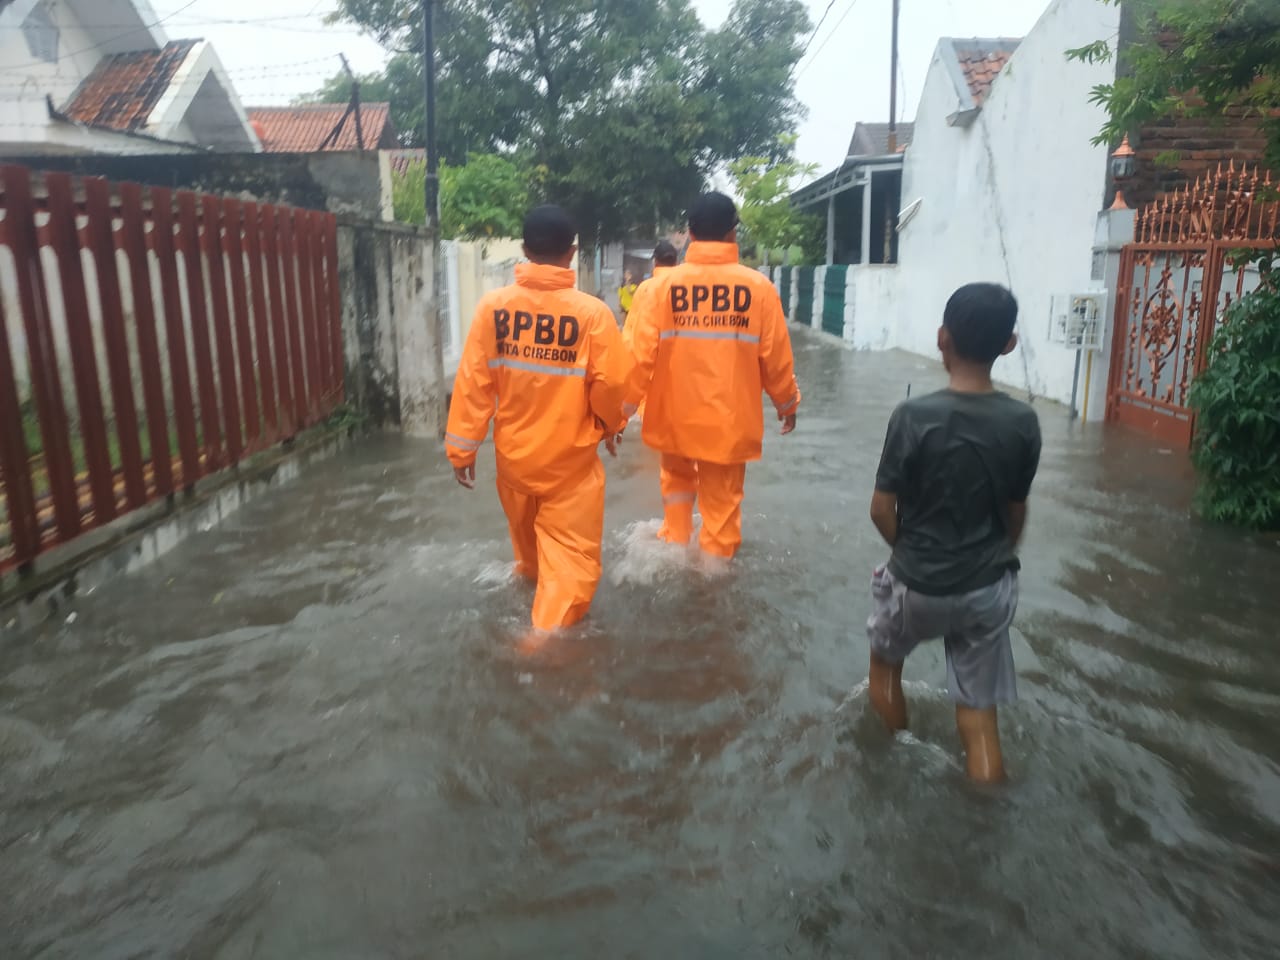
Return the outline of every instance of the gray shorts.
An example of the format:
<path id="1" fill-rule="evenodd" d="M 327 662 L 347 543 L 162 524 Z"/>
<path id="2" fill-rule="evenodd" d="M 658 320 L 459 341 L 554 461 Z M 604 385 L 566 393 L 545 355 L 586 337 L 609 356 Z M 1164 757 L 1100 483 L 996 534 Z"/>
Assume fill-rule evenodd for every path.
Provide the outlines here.
<path id="1" fill-rule="evenodd" d="M 1014 571 L 1007 572 L 999 582 L 969 593 L 946 596 L 932 596 L 913 591 L 882 566 L 872 576 L 873 611 L 867 623 L 870 647 L 877 658 L 891 664 L 901 664 L 921 642 L 942 638 L 945 645 L 948 687 L 952 700 L 967 707 L 982 709 L 1016 701 L 1016 681 L 1009 630 L 1017 608 L 1018 580 Z"/>

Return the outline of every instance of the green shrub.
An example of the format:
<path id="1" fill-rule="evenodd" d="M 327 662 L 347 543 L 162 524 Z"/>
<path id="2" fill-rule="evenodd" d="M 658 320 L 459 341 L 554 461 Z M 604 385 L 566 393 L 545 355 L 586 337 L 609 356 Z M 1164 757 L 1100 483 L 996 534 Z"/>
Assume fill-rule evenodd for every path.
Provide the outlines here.
<path id="1" fill-rule="evenodd" d="M 1272 272 L 1273 253 L 1261 258 L 1262 282 L 1257 292 L 1242 297 L 1229 309 L 1210 347 L 1210 364 L 1193 384 L 1188 401 L 1197 414 L 1197 431 L 1192 460 L 1199 474 L 1198 506 L 1202 514 L 1209 519 L 1255 529 L 1280 528 L 1280 271 Z"/>

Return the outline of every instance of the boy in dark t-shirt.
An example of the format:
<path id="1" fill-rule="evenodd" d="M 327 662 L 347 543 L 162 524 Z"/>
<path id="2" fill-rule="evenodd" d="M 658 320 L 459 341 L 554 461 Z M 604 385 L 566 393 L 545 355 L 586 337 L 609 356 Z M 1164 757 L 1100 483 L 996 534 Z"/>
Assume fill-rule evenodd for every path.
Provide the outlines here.
<path id="1" fill-rule="evenodd" d="M 951 380 L 948 389 L 904 402 L 891 415 L 871 507 L 871 519 L 894 552 L 887 566 L 876 570 L 872 580 L 874 610 L 867 623 L 871 650 L 869 684 L 872 706 L 893 731 L 907 728 L 907 713 L 901 682 L 903 661 L 921 641 L 944 638 L 949 691 L 954 702 L 969 775 L 979 781 L 1004 779 L 996 707 L 1017 699 L 1009 632 L 1018 598 L 1016 547 L 1024 529 L 1029 491 L 1038 466 L 1041 444 L 1038 419 L 1031 407 L 995 390 L 990 376 L 994 361 L 1016 348 L 1017 303 L 1009 290 L 994 284 L 970 284 L 955 292 L 946 307 L 937 342 Z"/>

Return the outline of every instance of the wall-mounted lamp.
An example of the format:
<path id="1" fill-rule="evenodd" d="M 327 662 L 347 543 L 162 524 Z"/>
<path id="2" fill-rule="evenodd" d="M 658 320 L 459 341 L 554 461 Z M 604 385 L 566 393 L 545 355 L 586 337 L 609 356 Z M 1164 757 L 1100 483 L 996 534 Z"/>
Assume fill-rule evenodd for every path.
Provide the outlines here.
<path id="1" fill-rule="evenodd" d="M 1136 155 L 1130 144 L 1128 136 L 1125 135 L 1120 146 L 1112 153 L 1110 161 L 1111 176 L 1116 187 L 1116 195 L 1111 210 L 1124 210 L 1129 209 L 1124 197 L 1123 186 L 1126 182 L 1132 179 L 1136 171 Z"/>

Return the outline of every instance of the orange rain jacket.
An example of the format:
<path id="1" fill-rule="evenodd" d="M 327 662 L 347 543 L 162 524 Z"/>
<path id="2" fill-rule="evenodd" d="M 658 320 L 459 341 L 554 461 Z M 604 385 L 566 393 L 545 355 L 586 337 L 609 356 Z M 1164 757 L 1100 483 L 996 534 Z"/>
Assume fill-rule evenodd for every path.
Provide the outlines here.
<path id="1" fill-rule="evenodd" d="M 634 350 L 634 335 L 639 319 L 656 307 L 656 291 L 660 279 L 675 268 L 655 265 L 652 277 L 642 282 L 635 292 L 630 311 L 623 329 L 623 338 L 628 350 Z"/>
<path id="2" fill-rule="evenodd" d="M 486 295 L 478 305 L 456 376 L 446 435 L 446 452 L 455 469 L 473 464 L 493 418 L 498 473 L 504 482 L 521 492 L 542 497 L 579 481 L 598 457 L 597 447 L 604 436 L 604 427 L 619 424 L 631 363 L 612 312 L 604 303 L 575 289 L 574 271 L 548 265 L 521 264 L 516 267 L 516 284 Z"/>
<path id="3" fill-rule="evenodd" d="M 763 435 L 762 390 L 769 395 L 780 417 L 797 411 L 802 397 L 794 374 L 793 353 L 780 298 L 769 278 L 739 263 L 736 243 L 696 241 L 690 245 L 685 262 L 655 281 L 655 308 L 639 318 L 633 341 L 635 367 L 628 396 L 629 406 L 647 401 L 642 437 L 647 445 L 662 452 L 719 464 L 731 464 L 760 459 Z"/>

